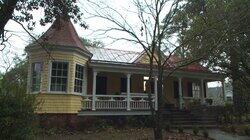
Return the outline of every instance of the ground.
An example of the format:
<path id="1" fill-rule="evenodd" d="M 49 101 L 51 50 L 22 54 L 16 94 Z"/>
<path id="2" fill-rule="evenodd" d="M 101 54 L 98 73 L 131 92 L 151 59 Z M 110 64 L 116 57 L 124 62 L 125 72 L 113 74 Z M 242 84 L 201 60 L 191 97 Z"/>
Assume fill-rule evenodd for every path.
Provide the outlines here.
<path id="1" fill-rule="evenodd" d="M 93 132 L 89 131 L 83 132 L 77 132 L 65 134 L 44 135 L 40 135 L 37 139 L 38 140 L 152 140 L 153 138 L 153 133 L 152 129 L 147 128 L 143 128 L 137 129 L 139 128 L 127 129 L 120 129 L 108 128 L 106 129 L 101 131 Z M 164 140 L 190 140 L 211 140 L 210 138 L 208 139 L 203 138 L 205 137 L 200 136 L 196 136 L 186 133 L 168 132 L 164 132 Z"/>

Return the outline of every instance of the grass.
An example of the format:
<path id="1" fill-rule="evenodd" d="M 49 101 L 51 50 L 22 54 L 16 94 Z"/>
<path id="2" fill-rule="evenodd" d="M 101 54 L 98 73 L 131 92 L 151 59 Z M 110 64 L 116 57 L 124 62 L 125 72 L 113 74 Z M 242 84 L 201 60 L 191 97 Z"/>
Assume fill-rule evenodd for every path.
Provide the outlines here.
<path id="1" fill-rule="evenodd" d="M 222 130 L 229 133 L 234 134 L 245 136 L 250 136 L 250 124 L 238 124 L 236 125 L 224 125 L 222 128 Z"/>
<path id="2" fill-rule="evenodd" d="M 104 130 L 98 131 L 90 131 L 80 132 L 68 133 L 64 133 L 49 135 L 45 135 L 45 134 L 37 136 L 37 140 L 46 140 L 73 140 L 153 140 L 153 133 L 152 129 L 148 128 L 133 128 L 119 129 L 115 129 L 111 127 Z M 200 136 L 195 136 L 191 134 L 184 133 L 170 132 L 164 132 L 164 140 L 172 139 L 189 140 L 204 140 L 206 139 Z"/>

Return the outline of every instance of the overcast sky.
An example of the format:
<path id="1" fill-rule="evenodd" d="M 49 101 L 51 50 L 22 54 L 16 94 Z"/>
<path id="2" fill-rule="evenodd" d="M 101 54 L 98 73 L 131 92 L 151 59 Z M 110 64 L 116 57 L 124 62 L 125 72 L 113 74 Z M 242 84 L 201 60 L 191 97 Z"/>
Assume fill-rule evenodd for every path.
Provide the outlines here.
<path id="1" fill-rule="evenodd" d="M 97 40 L 102 41 L 105 45 L 105 47 L 119 49 L 123 50 L 142 51 L 141 47 L 132 43 L 125 41 L 121 41 L 112 43 L 113 40 L 109 39 L 103 35 L 99 35 L 99 32 L 95 32 L 100 29 L 104 29 L 111 26 L 110 22 L 104 21 L 103 19 L 95 18 L 88 18 L 91 16 L 84 11 L 85 10 L 91 11 L 91 7 L 86 3 L 84 1 L 80 0 L 79 5 L 83 10 L 84 15 L 84 20 L 89 28 L 85 29 L 76 24 L 74 26 L 79 36 L 88 39 L 93 40 Z M 24 55 L 24 49 L 31 40 L 31 38 L 22 28 L 22 27 L 13 21 L 10 20 L 6 26 L 6 30 L 12 31 L 7 35 L 10 36 L 7 46 L 3 52 L 1 52 L 0 63 L 0 71 L 3 72 L 8 62 L 11 63 L 13 56 L 17 55 L 22 58 L 24 58 L 23 53 Z M 120 11 L 124 15 L 131 25 L 138 26 L 142 25 L 137 25 L 138 21 L 138 17 L 130 11 L 136 11 L 131 0 L 110 0 L 105 2 L 106 5 L 112 6 Z M 35 28 L 29 32 L 35 36 L 39 36 L 43 34 L 52 24 L 48 24 L 45 26 L 40 26 L 38 23 Z M 43 14 L 42 10 L 38 10 L 33 12 L 34 20 L 38 22 Z M 107 34 L 110 36 L 118 36 L 122 34 L 117 32 L 112 32 L 112 34 Z M 214 86 L 219 84 L 210 84 L 210 86 Z M 166 6 L 169 7 L 169 5 Z"/>

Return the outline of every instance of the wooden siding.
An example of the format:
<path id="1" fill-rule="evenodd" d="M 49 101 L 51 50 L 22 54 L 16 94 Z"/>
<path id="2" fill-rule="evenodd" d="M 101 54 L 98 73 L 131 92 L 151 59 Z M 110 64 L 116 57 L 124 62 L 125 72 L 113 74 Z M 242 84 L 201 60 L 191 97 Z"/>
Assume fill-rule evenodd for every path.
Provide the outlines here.
<path id="1" fill-rule="evenodd" d="M 107 78 L 107 94 L 111 94 L 120 93 L 120 82 L 121 77 L 125 77 L 126 79 L 126 74 L 118 73 L 111 73 L 107 72 L 103 73 L 101 72 L 97 74 L 101 76 L 106 76 Z M 131 88 L 131 92 L 138 93 L 143 93 L 143 76 L 141 75 L 131 75 L 131 84 L 132 82 Z M 92 94 L 92 90 L 93 80 L 92 82 L 93 77 L 93 73 L 92 69 L 89 69 L 88 72 L 88 88 L 87 86 L 88 92 L 86 93 L 91 94 Z"/>
<path id="2" fill-rule="evenodd" d="M 37 101 L 41 103 L 38 108 L 36 112 L 39 113 L 76 113 L 81 109 L 81 105 L 82 97 L 79 95 L 74 95 L 74 89 L 75 65 L 78 64 L 85 66 L 85 70 L 87 70 L 86 66 L 87 58 L 84 57 L 76 53 L 71 52 L 67 52 L 53 51 L 50 55 L 44 51 L 40 52 L 29 52 L 28 55 L 29 59 L 28 80 L 28 84 L 27 88 L 28 93 L 30 93 L 31 75 L 31 64 L 35 62 L 42 62 L 43 64 L 41 76 L 41 80 L 40 93 L 37 98 Z M 67 87 L 67 92 L 65 93 L 54 94 L 49 91 L 50 75 L 50 64 L 52 60 L 59 61 L 64 61 L 69 63 Z M 86 87 L 87 80 L 84 83 L 84 88 Z M 86 91 L 86 89 L 82 89 L 84 90 L 82 91 Z"/>
<path id="3" fill-rule="evenodd" d="M 81 110 L 82 104 L 82 96 L 69 94 L 60 94 L 42 93 L 44 94 L 39 94 L 37 97 L 37 102 L 39 103 L 36 113 L 40 114 L 41 113 L 78 113 L 79 110 Z"/>

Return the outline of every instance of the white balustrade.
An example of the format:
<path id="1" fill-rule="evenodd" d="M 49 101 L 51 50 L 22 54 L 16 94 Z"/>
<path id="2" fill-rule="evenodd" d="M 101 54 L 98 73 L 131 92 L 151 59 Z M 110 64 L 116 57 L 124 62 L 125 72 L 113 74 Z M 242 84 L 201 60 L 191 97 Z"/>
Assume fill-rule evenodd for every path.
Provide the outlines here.
<path id="1" fill-rule="evenodd" d="M 91 95 L 84 95 L 83 98 L 83 109 L 88 110 L 94 109 L 93 108 L 93 100 L 94 98 L 95 100 L 95 104 L 94 108 L 98 110 L 126 110 L 128 106 L 128 104 L 127 106 L 128 100 L 127 95 L 121 94 L 123 95 L 95 95 L 95 98 Z M 150 108 L 150 106 L 148 98 L 148 94 L 135 94 L 131 93 L 129 102 L 130 104 L 130 106 L 129 106 L 131 110 L 149 110 Z M 155 105 L 155 103 L 154 94 L 152 94 L 152 99 L 151 99 L 153 108 Z"/>

